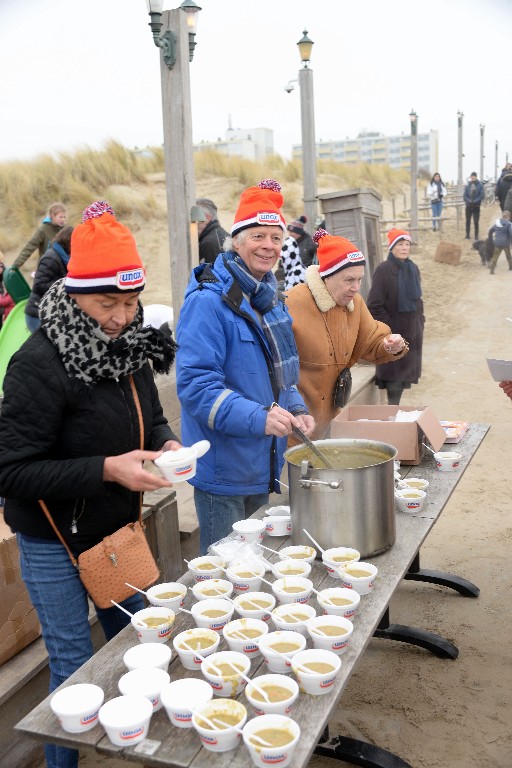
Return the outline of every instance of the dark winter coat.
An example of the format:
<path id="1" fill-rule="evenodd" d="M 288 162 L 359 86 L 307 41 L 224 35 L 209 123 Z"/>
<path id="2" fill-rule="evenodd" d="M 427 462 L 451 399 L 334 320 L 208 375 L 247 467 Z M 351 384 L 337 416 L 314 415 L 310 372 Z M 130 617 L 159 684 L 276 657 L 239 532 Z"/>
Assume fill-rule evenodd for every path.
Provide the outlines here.
<path id="1" fill-rule="evenodd" d="M 512 187 L 512 171 L 507 171 L 502 173 L 496 185 L 495 194 L 498 199 L 501 209 L 505 211 L 505 202 L 507 194 Z"/>
<path id="2" fill-rule="evenodd" d="M 503 209 L 504 211 L 506 210 L 512 213 L 512 187 L 507 193 L 505 200 Z"/>
<path id="3" fill-rule="evenodd" d="M 38 316 L 39 304 L 42 298 L 52 285 L 58 280 L 66 276 L 67 272 L 67 266 L 55 248 L 49 248 L 42 257 L 38 265 L 30 295 L 25 308 L 25 314 L 37 318 Z"/>
<path id="4" fill-rule="evenodd" d="M 296 239 L 298 244 L 302 263 L 305 268 L 316 262 L 316 257 L 317 247 L 309 233 L 305 232 L 303 236 L 298 241 L 295 232 L 291 235 Z"/>
<path id="5" fill-rule="evenodd" d="M 4 383 L 4 396 L 0 417 L 0 495 L 5 497 L 5 520 L 12 530 L 30 536 L 48 539 L 56 538 L 37 501 L 44 499 L 59 529 L 74 553 L 79 554 L 122 526 L 138 518 L 140 495 L 116 483 L 103 482 L 104 457 L 122 454 L 140 448 L 139 424 L 128 377 L 101 379 L 96 386 L 90 388 L 69 378 L 62 364 L 57 350 L 40 329 L 30 337 L 11 360 Z M 175 438 L 163 414 L 151 368 L 148 363 L 133 375 L 143 415 L 146 450 L 160 450 L 166 441 Z M 70 528 L 75 511 L 78 532 L 72 535 Z"/>
<path id="6" fill-rule="evenodd" d="M 30 257 L 37 248 L 39 255 L 40 259 L 48 248 L 50 243 L 61 229 L 61 227 L 51 222 L 51 219 L 45 219 L 22 250 L 12 265 L 19 269 Z"/>
<path id="7" fill-rule="evenodd" d="M 371 288 L 368 296 L 367 305 L 370 312 L 375 319 L 385 323 L 390 326 L 392 333 L 397 333 L 403 336 L 409 344 L 409 352 L 405 358 L 394 362 L 376 366 L 376 378 L 385 381 L 402 381 L 412 383 L 417 383 L 421 375 L 423 334 L 425 321 L 422 298 L 417 300 L 417 308 L 415 312 L 398 312 L 398 272 L 401 266 L 387 260 L 377 266 L 373 275 Z M 414 265 L 419 274 L 418 267 Z"/>
<path id="8" fill-rule="evenodd" d="M 221 226 L 218 220 L 213 220 L 208 223 L 199 236 L 199 257 L 200 263 L 208 263 L 213 264 L 216 258 L 223 250 L 223 243 L 228 234 Z"/>
<path id="9" fill-rule="evenodd" d="M 474 209 L 479 208 L 484 198 L 484 187 L 482 182 L 478 180 L 474 182 L 468 182 L 464 189 L 463 199 L 467 207 Z"/>

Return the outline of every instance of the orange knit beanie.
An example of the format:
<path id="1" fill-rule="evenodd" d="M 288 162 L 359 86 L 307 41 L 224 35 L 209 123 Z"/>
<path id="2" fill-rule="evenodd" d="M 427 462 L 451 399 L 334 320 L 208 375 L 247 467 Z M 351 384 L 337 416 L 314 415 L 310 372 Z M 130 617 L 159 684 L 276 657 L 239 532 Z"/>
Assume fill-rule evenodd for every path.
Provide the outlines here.
<path id="1" fill-rule="evenodd" d="M 239 205 L 235 215 L 235 220 L 230 232 L 233 236 L 245 229 L 257 226 L 268 225 L 280 226 L 286 232 L 286 225 L 280 210 L 285 200 L 280 192 L 282 186 L 276 181 L 269 178 L 260 182 L 257 186 L 246 189 L 241 195 Z"/>
<path id="2" fill-rule="evenodd" d="M 345 268 L 352 266 L 363 266 L 367 263 L 364 254 L 351 242 L 347 239 L 339 236 L 333 236 L 323 229 L 318 229 L 313 236 L 313 240 L 318 244 L 318 248 L 317 253 L 319 265 L 319 273 L 321 277 L 325 277 Z"/>
<path id="3" fill-rule="evenodd" d="M 67 275 L 65 279 L 65 290 L 69 293 L 113 293 L 143 290 L 145 283 L 145 271 L 132 234 L 127 227 L 117 221 L 113 209 L 104 201 L 98 201 L 87 207 L 83 212 L 82 223 L 75 227 L 71 239 L 71 250 Z"/>
<path id="4" fill-rule="evenodd" d="M 403 230 L 392 228 L 387 234 L 388 241 L 389 245 L 389 250 L 391 252 L 396 243 L 403 239 L 404 240 L 411 242 L 411 237 L 409 233 Z"/>

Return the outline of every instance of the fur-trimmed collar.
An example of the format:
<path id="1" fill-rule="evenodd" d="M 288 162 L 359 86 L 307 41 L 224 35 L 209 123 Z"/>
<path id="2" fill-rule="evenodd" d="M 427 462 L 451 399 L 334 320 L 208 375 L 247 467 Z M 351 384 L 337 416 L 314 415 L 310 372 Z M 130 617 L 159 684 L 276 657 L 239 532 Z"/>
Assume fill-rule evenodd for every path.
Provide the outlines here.
<path id="1" fill-rule="evenodd" d="M 319 265 L 310 265 L 306 270 L 305 280 L 320 311 L 324 313 L 337 306 L 333 298 L 327 289 L 324 280 L 319 276 Z M 352 300 L 346 307 L 349 312 L 354 312 L 354 304 Z"/>

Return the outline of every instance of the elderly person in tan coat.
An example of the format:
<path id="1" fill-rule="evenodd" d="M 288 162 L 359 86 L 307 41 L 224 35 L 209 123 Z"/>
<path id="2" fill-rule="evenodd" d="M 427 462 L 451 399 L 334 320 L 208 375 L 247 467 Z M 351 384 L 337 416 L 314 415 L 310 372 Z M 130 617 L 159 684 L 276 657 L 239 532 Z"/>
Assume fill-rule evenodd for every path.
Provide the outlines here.
<path id="1" fill-rule="evenodd" d="M 289 293 L 286 302 L 293 320 L 293 329 L 299 354 L 300 372 L 298 387 L 316 424 L 312 439 L 319 439 L 325 436 L 331 422 L 348 398 L 350 385 L 345 386 L 345 398 L 338 397 L 335 405 L 336 384 L 341 373 L 345 382 L 350 382 L 350 368 L 360 359 L 379 364 L 401 359 L 408 351 L 408 344 L 399 334 L 392 334 L 389 326 L 373 318 L 359 292 L 366 262 L 365 257 L 354 244 L 344 238 L 329 235 L 325 230 L 318 230 L 314 237 L 318 245 L 318 265 L 312 265 L 306 269 L 306 283 L 294 287 Z"/>

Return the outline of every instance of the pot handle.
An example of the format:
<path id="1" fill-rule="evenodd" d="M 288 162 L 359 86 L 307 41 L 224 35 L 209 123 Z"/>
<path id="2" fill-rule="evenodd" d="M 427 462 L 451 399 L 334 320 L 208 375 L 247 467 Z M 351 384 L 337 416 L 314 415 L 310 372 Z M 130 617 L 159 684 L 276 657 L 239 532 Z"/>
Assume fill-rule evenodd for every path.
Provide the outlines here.
<path id="1" fill-rule="evenodd" d="M 328 488 L 335 490 L 343 490 L 341 481 L 324 481 L 304 478 L 300 478 L 299 483 L 302 488 L 309 488 L 313 486 L 319 487 L 320 486 Z"/>

